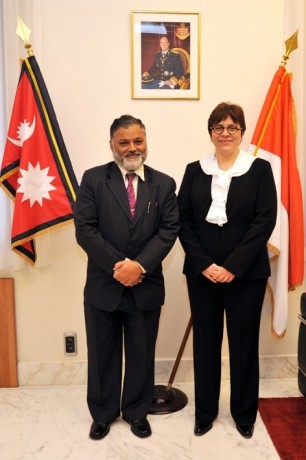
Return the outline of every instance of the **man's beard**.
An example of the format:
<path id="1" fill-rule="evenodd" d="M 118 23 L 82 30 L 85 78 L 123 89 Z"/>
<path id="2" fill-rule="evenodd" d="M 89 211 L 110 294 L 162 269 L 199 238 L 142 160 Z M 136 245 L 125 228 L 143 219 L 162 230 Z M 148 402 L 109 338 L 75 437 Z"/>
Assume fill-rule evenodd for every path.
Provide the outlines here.
<path id="1" fill-rule="evenodd" d="M 123 168 L 128 171 L 134 171 L 141 167 L 147 157 L 147 149 L 145 152 L 141 152 L 137 151 L 132 154 L 128 153 L 123 156 L 121 156 L 114 148 L 113 151 L 113 155 L 115 162 Z M 130 156 L 136 156 L 134 155 L 138 155 L 136 159 L 131 159 Z"/>

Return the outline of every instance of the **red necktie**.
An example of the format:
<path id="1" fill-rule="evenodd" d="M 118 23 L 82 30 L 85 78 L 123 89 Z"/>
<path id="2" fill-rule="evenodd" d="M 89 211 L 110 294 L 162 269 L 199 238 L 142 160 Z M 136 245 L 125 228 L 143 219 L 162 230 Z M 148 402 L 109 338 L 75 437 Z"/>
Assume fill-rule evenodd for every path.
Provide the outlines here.
<path id="1" fill-rule="evenodd" d="M 136 174 L 134 173 L 128 173 L 126 174 L 128 181 L 127 191 L 130 208 L 131 216 L 134 217 L 135 212 L 136 200 L 135 193 L 133 185 L 133 180 Z"/>

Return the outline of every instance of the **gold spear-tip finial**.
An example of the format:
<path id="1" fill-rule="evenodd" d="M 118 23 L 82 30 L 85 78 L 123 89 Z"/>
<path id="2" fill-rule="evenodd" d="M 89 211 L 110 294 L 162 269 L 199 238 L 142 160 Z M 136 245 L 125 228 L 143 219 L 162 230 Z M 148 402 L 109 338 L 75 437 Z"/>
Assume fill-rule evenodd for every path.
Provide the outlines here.
<path id="1" fill-rule="evenodd" d="M 286 48 L 286 52 L 283 56 L 283 59 L 281 63 L 282 66 L 285 67 L 288 60 L 291 52 L 298 48 L 298 39 L 297 41 L 298 34 L 298 30 L 296 30 L 296 32 L 289 38 L 285 41 Z"/>
<path id="2" fill-rule="evenodd" d="M 32 48 L 32 46 L 29 41 L 31 31 L 25 24 L 20 17 L 19 15 L 18 18 L 18 22 L 16 32 L 17 35 L 23 40 L 25 49 L 26 49 L 28 55 L 31 56 L 34 54 Z"/>

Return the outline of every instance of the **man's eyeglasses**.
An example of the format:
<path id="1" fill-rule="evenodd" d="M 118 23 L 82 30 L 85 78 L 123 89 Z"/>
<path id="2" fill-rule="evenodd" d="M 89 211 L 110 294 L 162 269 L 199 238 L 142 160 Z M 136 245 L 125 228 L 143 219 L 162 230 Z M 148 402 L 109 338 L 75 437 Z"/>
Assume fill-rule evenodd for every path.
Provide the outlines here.
<path id="1" fill-rule="evenodd" d="M 214 131 L 214 133 L 218 134 L 222 134 L 225 128 L 227 130 L 228 134 L 233 135 L 237 133 L 238 131 L 243 129 L 244 128 L 239 128 L 233 125 L 231 125 L 227 127 L 225 127 L 221 125 L 217 125 L 213 127 L 210 127 L 210 129 Z"/>

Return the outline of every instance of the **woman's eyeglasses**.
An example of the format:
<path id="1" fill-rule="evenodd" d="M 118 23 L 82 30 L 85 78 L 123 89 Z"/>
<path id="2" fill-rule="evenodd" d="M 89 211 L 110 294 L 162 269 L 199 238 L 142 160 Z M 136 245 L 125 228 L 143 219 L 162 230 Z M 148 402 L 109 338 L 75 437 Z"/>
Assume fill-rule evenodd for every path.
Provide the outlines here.
<path id="1" fill-rule="evenodd" d="M 239 128 L 233 125 L 232 125 L 225 127 L 221 125 L 217 125 L 213 127 L 210 127 L 210 129 L 214 131 L 214 133 L 218 134 L 222 134 L 225 128 L 227 130 L 228 134 L 233 135 L 237 133 L 239 131 L 243 129 L 244 128 Z"/>

